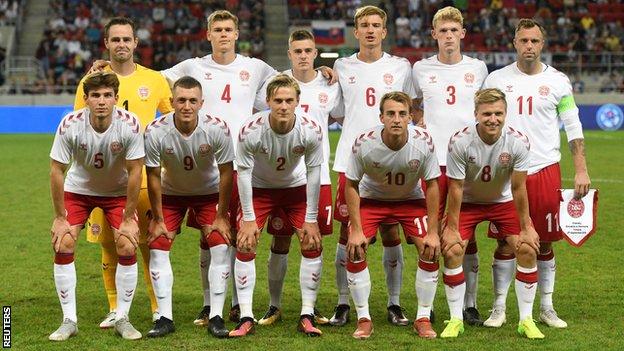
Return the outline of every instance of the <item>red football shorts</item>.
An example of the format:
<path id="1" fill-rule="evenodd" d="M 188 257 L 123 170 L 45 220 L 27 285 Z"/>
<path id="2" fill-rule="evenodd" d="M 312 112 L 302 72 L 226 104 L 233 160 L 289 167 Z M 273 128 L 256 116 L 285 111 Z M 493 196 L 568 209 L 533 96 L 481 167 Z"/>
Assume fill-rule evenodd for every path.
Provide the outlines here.
<path id="1" fill-rule="evenodd" d="M 229 219 L 230 225 L 232 229 L 237 228 L 237 216 L 239 209 L 240 204 L 237 183 L 237 172 L 233 171 L 233 177 L 232 194 L 230 199 L 229 210 Z M 197 229 L 201 229 L 201 225 L 196 221 L 196 217 L 193 211 L 193 208 L 189 208 L 189 215 L 187 219 L 187 226 L 192 227 Z"/>
<path id="2" fill-rule="evenodd" d="M 187 196 L 162 195 L 162 205 L 164 221 L 168 231 L 173 232 L 178 232 L 182 223 L 187 210 L 189 210 L 189 223 L 192 219 L 195 228 L 201 229 L 202 226 L 212 224 L 216 216 L 217 211 L 218 199 L 219 194 Z"/>
<path id="3" fill-rule="evenodd" d="M 462 203 L 459 218 L 459 230 L 462 240 L 466 240 L 471 239 L 474 235 L 476 226 L 483 221 L 489 221 L 496 225 L 497 231 L 488 231 L 488 237 L 503 241 L 507 235 L 518 235 L 521 229 L 518 215 L 513 201 L 509 201 L 504 203 L 484 204 Z"/>
<path id="4" fill-rule="evenodd" d="M 321 185 L 319 197 L 318 218 L 317 219 L 321 235 L 329 235 L 333 233 L 332 212 L 332 206 L 331 185 Z M 278 236 L 288 236 L 292 235 L 294 231 L 293 228 L 286 219 L 286 215 L 283 209 L 280 208 L 273 212 L 271 214 L 267 224 L 267 233 Z"/>
<path id="5" fill-rule="evenodd" d="M 423 237 L 427 234 L 427 218 L 426 203 L 424 199 L 399 201 L 385 201 L 361 198 L 360 203 L 360 215 L 364 235 L 368 238 L 375 237 L 377 230 L 381 224 L 393 224 L 400 223 L 406 236 Z"/>
<path id="6" fill-rule="evenodd" d="M 126 203 L 126 196 L 117 196 L 113 197 L 85 195 L 68 192 L 64 192 L 64 202 L 67 215 L 67 219 L 70 225 L 84 225 L 93 209 L 97 207 L 101 208 L 107 221 L 113 229 L 119 229 Z M 136 213 L 135 218 L 136 221 Z"/>
<path id="7" fill-rule="evenodd" d="M 286 214 L 285 218 L 288 224 L 294 228 L 301 229 L 305 219 L 306 209 L 306 185 L 296 187 L 278 189 L 266 188 L 253 188 L 253 206 L 258 227 L 262 229 L 269 215 L 280 208 Z M 239 209 L 240 217 L 242 219 L 242 209 Z"/>

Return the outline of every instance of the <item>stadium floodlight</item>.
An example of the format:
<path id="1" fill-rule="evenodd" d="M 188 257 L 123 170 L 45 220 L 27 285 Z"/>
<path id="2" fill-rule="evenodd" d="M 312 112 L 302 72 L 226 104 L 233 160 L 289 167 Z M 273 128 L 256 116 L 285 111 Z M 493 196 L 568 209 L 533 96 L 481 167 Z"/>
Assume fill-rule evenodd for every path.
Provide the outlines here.
<path id="1" fill-rule="evenodd" d="M 321 59 L 322 58 L 335 59 L 339 57 L 339 54 L 334 52 L 324 52 L 320 54 Z"/>

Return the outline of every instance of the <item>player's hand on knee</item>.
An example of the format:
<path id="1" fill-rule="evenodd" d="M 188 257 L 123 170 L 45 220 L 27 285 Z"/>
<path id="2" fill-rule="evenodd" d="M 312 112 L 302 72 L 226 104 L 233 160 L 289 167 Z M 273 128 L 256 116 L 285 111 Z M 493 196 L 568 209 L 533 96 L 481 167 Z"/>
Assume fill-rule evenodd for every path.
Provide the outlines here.
<path id="1" fill-rule="evenodd" d="M 317 222 L 312 223 L 304 222 L 302 229 L 298 233 L 300 241 L 303 247 L 307 250 L 312 250 L 319 251 L 322 247 L 322 241 L 320 231 Z"/>
<path id="2" fill-rule="evenodd" d="M 442 256 L 446 256 L 449 251 L 456 245 L 459 245 L 463 252 L 464 246 L 464 242 L 461 237 L 460 233 L 456 229 L 452 229 L 447 226 L 444 230 L 441 240 L 441 245 L 440 245 Z"/>
<path id="3" fill-rule="evenodd" d="M 227 245 L 231 245 L 232 242 L 231 227 L 228 219 L 222 216 L 217 215 L 211 226 L 209 226 L 207 235 L 211 235 L 212 231 L 216 231 L 223 237 L 227 244 Z"/>
<path id="4" fill-rule="evenodd" d="M 434 262 L 438 261 L 440 254 L 440 241 L 438 235 L 435 233 L 427 233 L 423 238 L 422 242 L 423 242 L 422 248 L 419 251 L 420 257 L 428 261 Z"/>
<path id="5" fill-rule="evenodd" d="M 52 225 L 51 230 L 51 243 L 55 251 L 55 252 L 59 252 L 61 248 L 61 244 L 64 236 L 69 234 L 75 242 L 77 239 L 71 231 L 71 227 L 66 217 L 61 218 L 55 218 Z"/>
<path id="6" fill-rule="evenodd" d="M 110 65 L 110 61 L 100 59 L 96 60 L 95 60 L 87 73 L 88 75 L 99 72 L 103 71 L 105 67 Z"/>
<path id="7" fill-rule="evenodd" d="M 539 236 L 533 227 L 529 226 L 526 230 L 520 232 L 518 238 L 516 245 L 516 251 L 518 251 L 520 247 L 524 244 L 528 245 L 538 253 L 540 248 L 540 243 Z"/>
<path id="8" fill-rule="evenodd" d="M 139 231 L 137 221 L 133 218 L 125 218 L 121 223 L 118 230 L 115 233 L 115 241 L 117 242 L 122 236 L 127 238 L 132 245 L 137 248 L 139 243 L 138 240 L 138 233 Z"/>
<path id="9" fill-rule="evenodd" d="M 147 243 L 150 244 L 159 237 L 163 236 L 167 237 L 170 241 L 174 239 L 176 233 L 168 231 L 165 224 L 163 220 L 151 219 L 148 226 L 148 230 Z"/>
<path id="10" fill-rule="evenodd" d="M 255 250 L 260 232 L 255 220 L 251 221 L 245 221 L 241 221 L 241 225 L 240 229 L 237 234 L 237 248 L 244 252 L 251 252 L 255 251 Z"/>
<path id="11" fill-rule="evenodd" d="M 359 261 L 364 260 L 366 256 L 366 252 L 368 244 L 368 241 L 361 230 L 353 230 L 349 233 L 349 237 L 347 243 L 347 250 L 348 258 L 351 262 L 355 262 Z"/>

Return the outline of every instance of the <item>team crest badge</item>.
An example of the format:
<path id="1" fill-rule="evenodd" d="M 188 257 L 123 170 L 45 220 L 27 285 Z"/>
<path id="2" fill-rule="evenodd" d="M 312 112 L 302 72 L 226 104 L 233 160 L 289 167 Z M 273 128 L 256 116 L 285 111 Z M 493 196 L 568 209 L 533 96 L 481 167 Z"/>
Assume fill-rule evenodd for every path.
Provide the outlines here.
<path id="1" fill-rule="evenodd" d="M 509 165 L 511 161 L 511 156 L 509 153 L 505 152 L 504 152 L 500 154 L 499 158 L 499 162 L 501 165 L 501 166 L 505 167 L 509 166 Z"/>
<path id="2" fill-rule="evenodd" d="M 113 141 L 111 144 L 110 148 L 112 153 L 115 154 L 116 154 L 120 153 L 123 149 L 123 147 L 121 143 L 117 141 Z"/>
<path id="3" fill-rule="evenodd" d="M 507 85 L 505 91 L 506 92 L 513 92 L 513 86 L 511 85 Z"/>
<path id="4" fill-rule="evenodd" d="M 150 89 L 146 86 L 140 86 L 138 89 L 138 94 L 141 100 L 147 100 L 150 94 Z"/>
<path id="5" fill-rule="evenodd" d="M 550 88 L 547 86 L 543 86 L 545 85 L 541 86 L 540 86 L 538 91 L 541 96 L 548 96 L 550 92 Z"/>
<path id="6" fill-rule="evenodd" d="M 301 145 L 296 145 L 292 150 L 293 153 L 297 155 L 302 155 L 304 153 L 305 149 L 305 147 Z"/>
<path id="7" fill-rule="evenodd" d="M 319 92 L 318 99 L 319 103 L 324 104 L 326 104 L 328 101 L 328 95 L 326 93 L 322 92 L 320 94 Z"/>
<path id="8" fill-rule="evenodd" d="M 211 146 L 208 144 L 201 144 L 199 147 L 199 152 L 200 156 L 207 156 L 211 150 Z"/>
<path id="9" fill-rule="evenodd" d="M 239 74 L 240 80 L 244 82 L 248 81 L 250 78 L 250 73 L 247 71 L 245 70 L 241 70 Z"/>
<path id="10" fill-rule="evenodd" d="M 166 148 L 165 153 L 168 154 L 174 154 L 174 150 L 173 147 L 168 147 L 170 148 Z"/>
<path id="11" fill-rule="evenodd" d="M 284 228 L 284 224 L 282 219 L 278 217 L 273 217 L 271 223 L 272 227 L 277 230 L 280 230 Z"/>
<path id="12" fill-rule="evenodd" d="M 388 73 L 385 73 L 383 77 L 384 83 L 387 85 L 392 85 L 393 81 L 394 83 L 394 78 L 392 74 Z"/>
<path id="13" fill-rule="evenodd" d="M 436 76 L 434 75 L 429 77 L 430 83 L 436 83 Z"/>
<path id="14" fill-rule="evenodd" d="M 101 226 L 98 224 L 92 224 L 91 226 L 91 230 L 92 234 L 96 236 L 100 234 L 101 232 Z"/>
<path id="15" fill-rule="evenodd" d="M 420 161 L 416 159 L 413 159 L 408 162 L 408 165 L 411 172 L 414 172 L 418 170 L 420 163 Z"/>
<path id="16" fill-rule="evenodd" d="M 585 207 L 583 201 L 574 199 L 571 199 L 568 204 L 567 209 L 568 214 L 573 218 L 578 218 L 582 216 L 585 210 Z"/>
<path id="17" fill-rule="evenodd" d="M 355 76 L 352 76 L 348 78 L 349 80 L 349 84 L 354 84 L 355 82 Z"/>
<path id="18" fill-rule="evenodd" d="M 474 83 L 475 77 L 473 73 L 466 73 L 464 76 L 464 80 L 467 84 L 471 84 Z"/>
<path id="19" fill-rule="evenodd" d="M 348 208 L 346 204 L 341 204 L 339 207 L 339 211 L 340 215 L 344 217 L 348 216 Z"/>

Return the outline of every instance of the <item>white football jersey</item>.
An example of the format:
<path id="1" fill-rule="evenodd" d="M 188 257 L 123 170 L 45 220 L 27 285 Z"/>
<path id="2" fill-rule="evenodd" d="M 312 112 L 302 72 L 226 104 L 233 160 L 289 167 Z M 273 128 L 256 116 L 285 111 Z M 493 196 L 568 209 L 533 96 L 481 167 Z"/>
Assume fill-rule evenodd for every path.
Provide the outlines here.
<path id="1" fill-rule="evenodd" d="M 449 178 L 464 180 L 463 195 L 462 202 L 471 203 L 500 203 L 512 200 L 511 185 L 511 176 L 513 171 L 529 171 L 529 155 L 530 145 L 528 137 L 522 133 L 510 127 L 504 127 L 500 139 L 490 146 L 481 140 L 474 124 L 454 133 L 449 142 L 446 174 Z"/>
<path id="2" fill-rule="evenodd" d="M 237 155 L 237 161 L 240 167 L 253 168 L 252 175 L 252 186 L 262 188 L 290 188 L 305 185 L 307 181 L 307 174 L 306 167 L 320 166 L 323 162 L 322 139 L 323 139 L 322 128 L 314 119 L 303 115 L 296 115 L 295 124 L 291 131 L 283 135 L 275 133 L 271 128 L 269 122 L 270 111 L 263 111 L 255 114 L 242 126 L 238 136 Z"/>
<path id="3" fill-rule="evenodd" d="M 112 112 L 112 123 L 104 133 L 98 133 L 92 127 L 90 121 L 90 112 L 88 108 L 74 111 L 66 115 L 59 124 L 50 154 L 51 158 L 63 164 L 71 164 L 64 181 L 64 191 L 85 195 L 100 196 L 126 196 L 128 175 L 125 160 L 136 160 L 144 157 L 144 143 L 139 120 L 135 114 L 115 106 Z"/>
<path id="4" fill-rule="evenodd" d="M 580 121 L 578 115 L 578 109 L 574 103 L 571 83 L 566 75 L 550 66 L 543 64 L 543 72 L 533 75 L 527 75 L 519 70 L 515 62 L 490 74 L 483 85 L 487 88 L 498 88 L 506 94 L 507 108 L 506 124 L 527 134 L 532 144 L 531 150 L 529 174 L 533 174 L 546 167 L 560 161 L 560 138 L 559 129 L 561 117 L 564 113 L 580 126 Z M 571 131 L 566 129 L 568 140 L 583 138 L 582 128 Z"/>
<path id="5" fill-rule="evenodd" d="M 190 76 L 198 80 L 202 85 L 204 103 L 199 113 L 200 117 L 210 116 L 225 120 L 230 128 L 233 140 L 236 146 L 236 137 L 244 121 L 253 113 L 254 103 L 256 96 L 266 80 L 278 73 L 262 60 L 247 57 L 237 54 L 235 60 L 227 65 L 222 65 L 215 62 L 211 55 L 189 59 L 161 72 L 166 77 L 174 82 L 184 76 Z"/>
<path id="6" fill-rule="evenodd" d="M 220 179 L 218 165 L 234 161 L 234 149 L 229 128 L 226 122 L 216 117 L 204 116 L 199 119 L 197 127 L 190 136 L 183 136 L 174 125 L 174 113 L 170 113 L 155 120 L 148 125 L 145 132 L 146 167 L 161 167 L 161 173 L 162 193 L 168 195 L 205 195 L 219 192 L 219 183 Z"/>
<path id="7" fill-rule="evenodd" d="M 386 93 L 394 91 L 403 91 L 413 99 L 415 95 L 411 75 L 411 66 L 407 59 L 383 53 L 380 59 L 372 63 L 367 63 L 357 59 L 357 53 L 347 57 L 336 60 L 334 66 L 334 73 L 338 75 L 339 82 L 343 98 L 344 108 L 344 117 L 340 139 L 336 151 L 333 169 L 338 172 L 345 172 L 348 164 L 350 150 L 356 137 L 366 130 L 381 125 L 379 105 L 382 96 Z"/>
<path id="8" fill-rule="evenodd" d="M 413 65 L 412 74 L 416 97 L 423 99 L 424 119 L 427 130 L 431 133 L 435 145 L 439 164 L 442 166 L 446 165 L 447 143 L 452 134 L 456 131 L 475 122 L 474 109 L 474 95 L 481 87 L 488 73 L 486 65 L 483 61 L 463 55 L 461 62 L 452 65 L 441 63 L 436 56 L 418 61 Z"/>
<path id="9" fill-rule="evenodd" d="M 362 198 L 390 201 L 395 201 L 417 199 L 424 199 L 424 194 L 420 184 L 421 177 L 427 180 L 439 177 L 441 173 L 435 153 L 435 148 L 431 137 L 427 131 L 419 127 L 413 126 L 408 127 L 408 140 L 405 146 L 399 150 L 395 151 L 387 147 L 382 140 L 381 134 L 384 126 L 377 126 L 359 135 L 352 146 L 346 173 L 348 179 L 359 181 L 359 193 Z"/>

